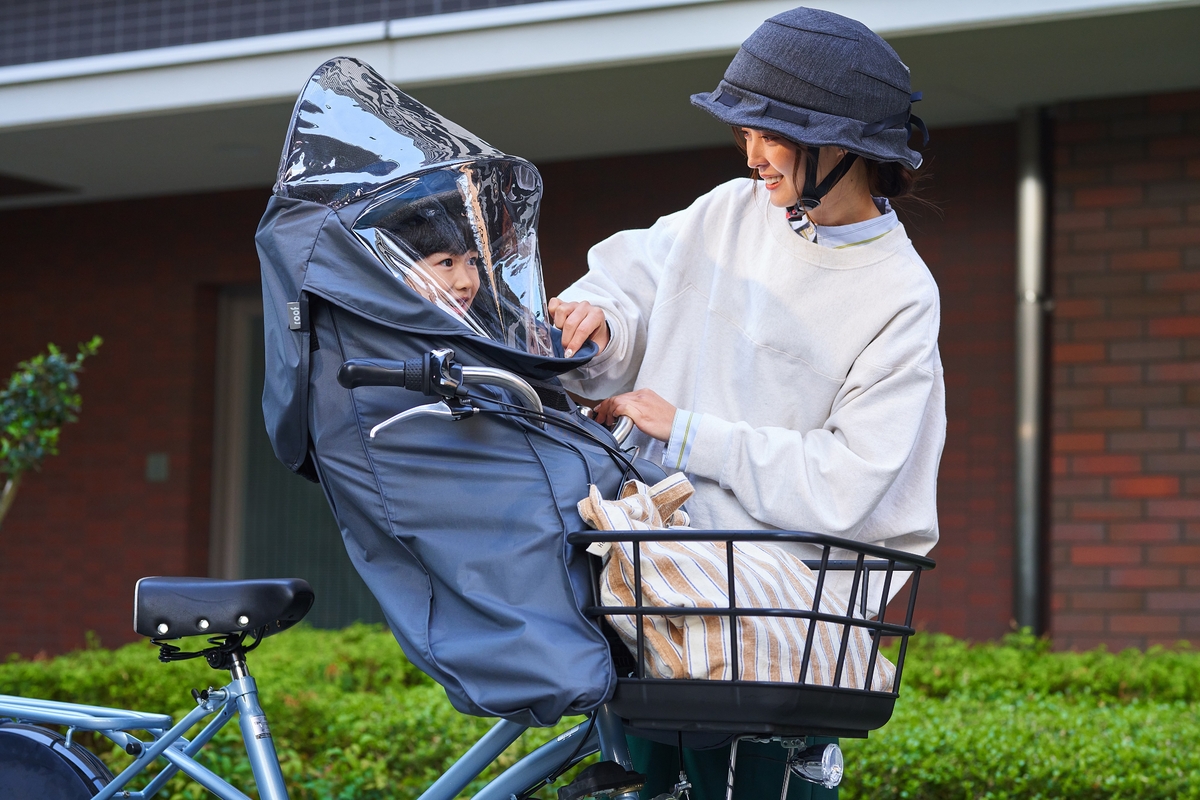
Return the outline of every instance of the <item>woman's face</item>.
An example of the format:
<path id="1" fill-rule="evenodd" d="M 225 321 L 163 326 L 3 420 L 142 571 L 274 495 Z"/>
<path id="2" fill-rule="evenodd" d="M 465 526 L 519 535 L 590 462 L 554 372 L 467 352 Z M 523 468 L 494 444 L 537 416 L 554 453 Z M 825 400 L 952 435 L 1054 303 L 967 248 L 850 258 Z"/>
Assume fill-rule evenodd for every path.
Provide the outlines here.
<path id="1" fill-rule="evenodd" d="M 784 208 L 797 204 L 800 198 L 801 187 L 796 186 L 795 176 L 803 173 L 803 155 L 788 141 L 770 132 L 747 128 L 742 128 L 744 139 L 748 166 L 757 171 L 769 193 L 770 204 Z"/>
<path id="2" fill-rule="evenodd" d="M 424 272 L 435 280 L 464 315 L 468 310 L 480 287 L 480 279 L 477 265 L 479 253 L 475 250 L 470 250 L 463 254 L 456 255 L 446 252 L 435 252 L 418 262 L 425 268 Z M 428 297 L 432 302 L 436 298 Z"/>

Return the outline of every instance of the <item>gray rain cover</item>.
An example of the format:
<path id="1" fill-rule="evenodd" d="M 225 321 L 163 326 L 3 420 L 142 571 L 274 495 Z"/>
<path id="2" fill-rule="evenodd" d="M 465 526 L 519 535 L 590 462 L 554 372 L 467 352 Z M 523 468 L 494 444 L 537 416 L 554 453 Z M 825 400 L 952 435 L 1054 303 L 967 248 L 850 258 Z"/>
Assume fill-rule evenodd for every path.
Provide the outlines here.
<path id="1" fill-rule="evenodd" d="M 535 233 L 542 180 L 531 163 L 506 155 L 392 87 L 368 65 L 339 57 L 315 71 L 296 103 L 274 191 L 256 237 L 262 268 L 266 357 L 263 411 L 276 455 L 290 468 L 320 482 L 337 519 L 349 556 L 378 601 L 407 658 L 443 685 L 453 705 L 462 712 L 541 726 L 594 708 L 609 698 L 616 683 L 606 639 L 580 608 L 592 602 L 589 556 L 565 543 L 565 534 L 585 527 L 574 506 L 592 482 L 614 497 L 624 472 L 596 439 L 613 444 L 608 432 L 578 415 L 554 376 L 586 362 L 596 348 L 565 360 L 557 331 L 547 325 Z M 457 422 L 422 417 L 397 424 L 370 438 L 371 427 L 397 413 L 434 399 L 396 387 L 341 388 L 334 377 L 345 360 L 364 357 L 385 366 L 441 347 L 450 347 L 463 364 L 506 368 L 538 383 L 548 412 L 583 426 L 590 435 L 488 413 Z M 504 390 L 483 388 L 497 410 L 518 401 Z"/>

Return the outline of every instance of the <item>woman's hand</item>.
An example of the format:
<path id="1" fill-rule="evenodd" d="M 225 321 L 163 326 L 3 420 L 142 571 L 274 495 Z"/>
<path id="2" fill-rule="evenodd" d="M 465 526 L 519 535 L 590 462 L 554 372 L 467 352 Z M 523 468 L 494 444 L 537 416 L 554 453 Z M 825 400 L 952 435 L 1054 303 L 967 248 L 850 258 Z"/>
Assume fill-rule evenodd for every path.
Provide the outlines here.
<path id="1" fill-rule="evenodd" d="M 553 325 L 562 330 L 562 341 L 566 357 L 570 358 L 590 339 L 596 342 L 602 352 L 609 342 L 609 331 L 603 310 L 585 301 L 575 302 L 563 302 L 557 296 L 548 300 L 548 310 L 551 315 Z"/>
<path id="2" fill-rule="evenodd" d="M 617 395 L 598 404 L 595 410 L 596 419 L 604 424 L 613 424 L 618 416 L 629 416 L 637 428 L 650 437 L 664 442 L 669 440 L 674 419 L 677 409 L 652 390 L 640 389 L 633 392 Z"/>

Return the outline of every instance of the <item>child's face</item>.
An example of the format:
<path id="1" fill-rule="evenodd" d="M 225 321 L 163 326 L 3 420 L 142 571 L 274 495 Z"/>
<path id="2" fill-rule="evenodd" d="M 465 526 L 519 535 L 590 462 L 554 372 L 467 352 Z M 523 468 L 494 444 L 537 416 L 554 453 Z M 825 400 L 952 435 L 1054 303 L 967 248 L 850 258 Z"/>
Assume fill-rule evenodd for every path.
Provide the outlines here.
<path id="1" fill-rule="evenodd" d="M 475 250 L 470 250 L 463 254 L 455 255 L 445 252 L 435 252 L 420 261 L 425 273 L 434 279 L 458 307 L 460 313 L 465 314 L 469 308 L 479 289 L 480 281 L 477 265 L 479 253 Z M 428 297 L 432 302 L 436 298 Z"/>

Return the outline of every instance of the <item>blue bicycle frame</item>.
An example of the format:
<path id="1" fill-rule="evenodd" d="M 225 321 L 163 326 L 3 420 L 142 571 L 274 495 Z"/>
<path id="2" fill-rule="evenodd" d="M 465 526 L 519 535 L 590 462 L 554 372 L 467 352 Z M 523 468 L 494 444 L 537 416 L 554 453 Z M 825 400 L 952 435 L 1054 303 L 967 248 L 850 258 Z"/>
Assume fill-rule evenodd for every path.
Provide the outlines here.
<path id="1" fill-rule="evenodd" d="M 88 705 L 0 695 L 0 716 L 30 723 L 66 726 L 68 744 L 76 731 L 92 731 L 105 736 L 133 756 L 134 761 L 96 795 L 95 800 L 117 797 L 144 800 L 154 797 L 172 777 L 181 771 L 221 800 L 251 800 L 248 796 L 196 760 L 195 756 L 227 722 L 237 715 L 260 800 L 287 800 L 288 796 L 267 719 L 258 701 L 258 690 L 241 654 L 235 654 L 231 671 L 232 681 L 225 687 L 196 693 L 197 707 L 175 723 L 170 716 Z M 604 757 L 632 769 L 621 721 L 606 705 L 596 711 L 594 721 L 571 728 L 520 760 L 474 796 L 479 800 L 507 800 L 545 781 L 569 760 L 574 763 L 600 750 Z M 528 729 L 523 725 L 501 720 L 420 796 L 419 800 L 452 800 Z M 128 783 L 160 757 L 169 763 L 140 790 L 127 790 Z M 193 740 L 183 735 L 206 717 L 213 717 Z M 613 800 L 636 800 L 636 793 L 620 795 Z M 148 742 L 129 733 L 140 730 L 148 734 Z"/>

